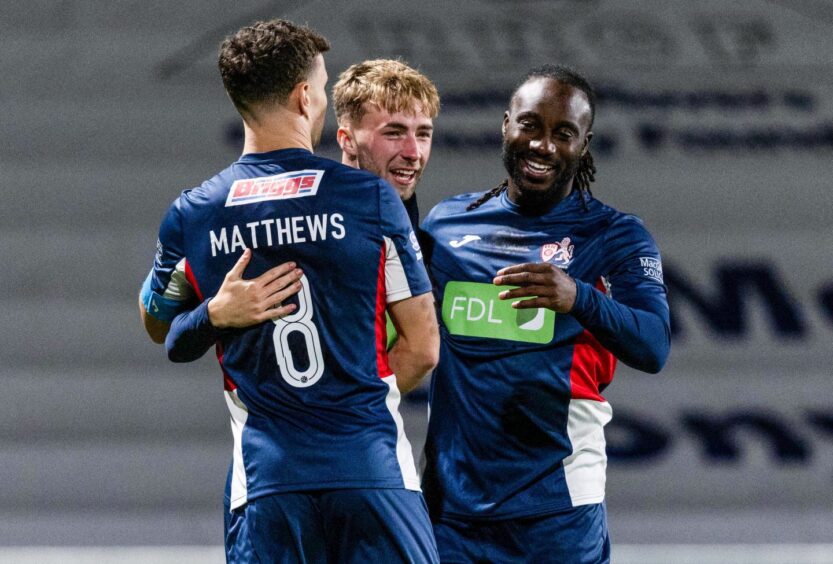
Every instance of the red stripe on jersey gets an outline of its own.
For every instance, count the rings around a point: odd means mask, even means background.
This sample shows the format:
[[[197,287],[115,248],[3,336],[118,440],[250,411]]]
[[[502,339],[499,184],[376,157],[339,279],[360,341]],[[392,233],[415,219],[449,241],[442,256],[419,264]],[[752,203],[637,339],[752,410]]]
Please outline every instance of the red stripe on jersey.
[[[224,390],[231,392],[237,388],[237,386],[225,369],[223,362],[224,351],[221,343],[218,340],[215,345],[215,352],[223,375],[224,383]],[[186,258],[185,265],[185,273],[186,279],[191,285],[200,301],[203,302],[203,295],[200,289],[195,276]]]
[[[199,287],[199,285],[189,263],[186,258],[185,262],[184,267],[186,279],[191,285],[200,301],[203,301],[203,295]]]
[[[219,364],[221,368],[223,374],[224,382],[224,390],[230,392],[231,392],[238,388],[236,384],[224,368],[223,361],[224,352],[221,341],[217,341],[215,345],[215,350]]]
[[[375,316],[376,357],[378,374],[380,378],[385,378],[393,373],[389,365],[387,349],[386,318],[386,295],[385,272],[386,244],[383,243],[381,249],[379,267],[377,279],[377,290]]]
[[[616,357],[602,346],[592,334],[586,330],[576,338],[570,374],[571,388],[571,398],[576,399],[586,399],[598,401],[605,401],[599,390],[604,388],[612,381],[616,365]],[[600,279],[595,287],[604,292],[605,288]]]

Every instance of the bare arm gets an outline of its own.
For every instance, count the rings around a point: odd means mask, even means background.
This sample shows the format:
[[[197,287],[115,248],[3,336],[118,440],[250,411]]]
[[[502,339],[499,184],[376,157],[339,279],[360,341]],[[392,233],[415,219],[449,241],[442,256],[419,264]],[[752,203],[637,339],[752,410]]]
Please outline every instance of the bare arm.
[[[388,309],[391,319],[398,334],[398,339],[389,352],[389,363],[395,374],[399,391],[405,393],[415,388],[419,383],[437,364],[439,355],[439,334],[433,298],[431,292],[389,304]]]
[[[140,297],[138,302],[139,306],[140,316],[146,331],[154,343],[159,344],[163,344],[170,328],[170,322],[161,321],[155,318],[148,313]]]

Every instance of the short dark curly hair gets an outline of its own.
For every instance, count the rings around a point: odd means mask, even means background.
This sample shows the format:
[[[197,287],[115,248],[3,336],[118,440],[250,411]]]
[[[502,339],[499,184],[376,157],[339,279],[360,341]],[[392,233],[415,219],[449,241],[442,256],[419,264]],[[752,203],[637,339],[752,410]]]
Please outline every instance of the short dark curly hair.
[[[224,86],[235,106],[241,114],[251,113],[252,106],[276,103],[285,104],[293,88],[308,77],[315,57],[329,50],[331,46],[326,39],[311,28],[280,19],[260,21],[243,28],[224,40],[220,49],[218,64]]]

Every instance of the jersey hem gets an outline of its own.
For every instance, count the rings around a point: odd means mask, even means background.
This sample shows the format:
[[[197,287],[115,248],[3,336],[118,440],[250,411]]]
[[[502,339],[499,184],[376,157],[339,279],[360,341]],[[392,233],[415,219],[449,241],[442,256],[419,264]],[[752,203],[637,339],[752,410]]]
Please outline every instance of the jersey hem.
[[[304,491],[314,491],[344,489],[399,489],[422,492],[419,486],[415,487],[412,481],[394,480],[372,481],[359,481],[339,480],[330,482],[326,481],[307,482],[294,484],[285,484],[259,488],[255,490],[249,489],[246,496],[235,500],[231,500],[230,509],[235,509],[244,505],[249,502],[265,496],[277,494]]]
[[[529,509],[516,511],[492,513],[488,514],[472,514],[442,511],[436,516],[434,520],[448,519],[474,521],[488,521],[493,520],[497,521],[513,519],[535,517],[557,513],[580,506],[604,502],[604,492],[600,495],[596,494],[591,495],[581,496],[571,503],[548,504]]]

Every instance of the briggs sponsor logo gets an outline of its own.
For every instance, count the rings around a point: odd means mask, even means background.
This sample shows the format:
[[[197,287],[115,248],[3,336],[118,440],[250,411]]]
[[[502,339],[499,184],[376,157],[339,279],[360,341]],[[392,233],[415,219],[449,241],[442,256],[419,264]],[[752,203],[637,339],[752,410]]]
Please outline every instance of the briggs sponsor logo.
[[[235,180],[230,189],[225,206],[227,207],[273,200],[289,199],[315,195],[324,172],[320,170],[302,170],[266,177]]]

